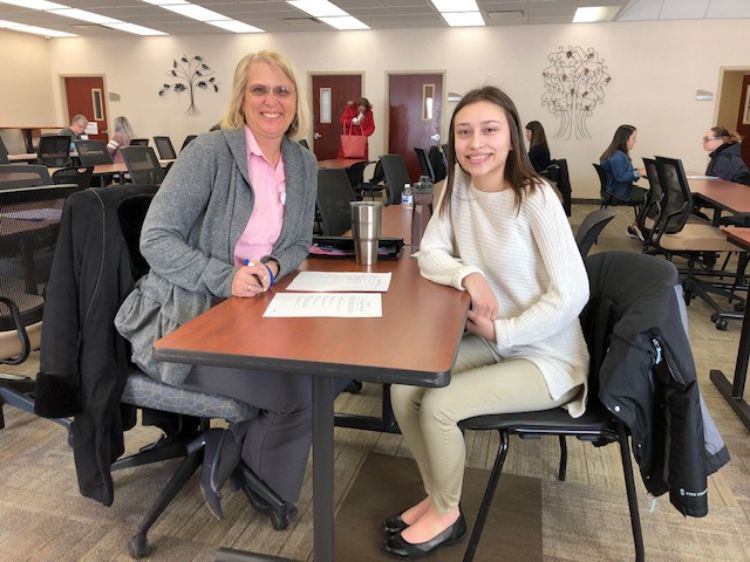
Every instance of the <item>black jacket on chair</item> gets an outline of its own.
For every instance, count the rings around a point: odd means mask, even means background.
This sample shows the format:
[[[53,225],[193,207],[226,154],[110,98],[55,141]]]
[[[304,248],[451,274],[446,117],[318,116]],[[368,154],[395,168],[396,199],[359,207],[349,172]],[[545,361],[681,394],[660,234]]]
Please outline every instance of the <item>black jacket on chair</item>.
[[[655,257],[632,253],[628,259],[611,260],[611,255],[623,253],[608,252],[588,257],[586,261],[591,287],[606,287],[607,302],[602,302],[603,296],[592,293],[591,298],[596,304],[596,314],[608,314],[615,325],[605,358],[592,357],[592,365],[601,364],[599,380],[599,398],[608,410],[628,427],[632,437],[632,448],[647,490],[656,497],[669,491],[670,502],[684,515],[703,517],[708,513],[707,476],[728,462],[729,454],[719,434],[704,433],[704,417],[709,414],[702,408],[695,367],[680,308],[677,271],[670,262],[660,260],[659,275],[643,276],[639,264],[644,260],[659,260]],[[715,431],[712,420],[705,425]],[[587,333],[587,340],[596,335]]]
[[[157,188],[142,186],[124,186],[102,189],[91,189],[71,195],[66,202],[58,242],[46,291],[39,373],[36,380],[36,414],[45,417],[75,417],[72,428],[75,462],[81,494],[110,506],[114,496],[110,466],[124,451],[123,431],[134,424],[134,409],[120,405],[120,398],[127,378],[130,353],[125,340],[117,333],[113,321],[120,303],[130,292],[136,280],[118,216],[118,208],[126,201],[140,199],[146,205]],[[120,298],[112,299],[113,292]]]

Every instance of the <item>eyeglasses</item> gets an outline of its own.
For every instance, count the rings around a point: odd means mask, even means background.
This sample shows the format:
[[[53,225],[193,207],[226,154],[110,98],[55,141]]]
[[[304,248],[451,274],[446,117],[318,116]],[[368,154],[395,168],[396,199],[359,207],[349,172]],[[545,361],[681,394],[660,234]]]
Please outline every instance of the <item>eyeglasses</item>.
[[[293,95],[296,92],[285,85],[272,87],[263,85],[252,85],[247,88],[247,90],[252,96],[260,98],[268,96],[272,91],[274,96],[281,99],[287,99]]]
[[[708,137],[704,136],[702,139],[703,143],[705,143],[709,142],[713,140],[717,140],[717,137]]]

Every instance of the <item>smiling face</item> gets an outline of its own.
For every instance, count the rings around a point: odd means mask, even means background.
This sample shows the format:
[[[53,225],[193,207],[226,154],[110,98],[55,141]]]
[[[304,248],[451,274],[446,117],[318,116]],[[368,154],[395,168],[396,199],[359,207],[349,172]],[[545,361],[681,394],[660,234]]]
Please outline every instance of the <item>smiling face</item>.
[[[295,117],[297,105],[297,97],[292,80],[278,67],[264,61],[258,61],[251,64],[248,73],[248,78],[242,106],[246,123],[255,137],[260,141],[265,140],[275,140],[279,142],[290,126]],[[281,94],[285,91],[292,94]]]
[[[474,186],[484,191],[499,191],[505,189],[504,171],[508,155],[512,147],[508,120],[505,112],[500,106],[485,100],[469,104],[459,110],[454,117],[455,152],[458,163],[471,176]]]

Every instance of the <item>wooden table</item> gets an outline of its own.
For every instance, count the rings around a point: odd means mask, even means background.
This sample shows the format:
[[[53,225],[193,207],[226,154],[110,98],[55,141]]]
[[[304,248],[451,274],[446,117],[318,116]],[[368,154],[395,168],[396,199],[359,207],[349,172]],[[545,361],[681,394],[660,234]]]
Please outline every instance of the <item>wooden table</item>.
[[[717,227],[720,223],[720,219],[721,211],[727,211],[731,213],[750,213],[750,186],[720,179],[692,179],[688,178],[688,181],[691,193],[710,203],[716,209],[713,219],[713,224]]]
[[[733,381],[731,385],[722,371],[711,369],[710,378],[721,394],[730,405],[747,429],[750,430],[750,407],[743,398],[750,354],[750,307],[746,303],[743,316],[740,339],[737,356]],[[723,231],[729,240],[741,247],[746,251],[750,251],[750,228],[729,227]]]
[[[318,165],[319,169],[346,169],[355,164],[359,162],[365,162],[365,159],[330,159],[328,160],[319,160]]]
[[[398,260],[379,262],[372,266],[359,266],[348,260],[307,259],[299,269],[315,271],[355,271],[392,272],[390,290],[382,296],[382,318],[264,318],[263,314],[275,292],[283,292],[294,274],[283,279],[275,289],[256,298],[233,298],[227,299],[155,343],[155,356],[159,360],[240,368],[290,372],[311,375],[313,387],[313,438],[314,558],[316,562],[332,562],[334,538],[333,497],[333,378],[437,387],[447,386],[470,301],[467,293],[432,283],[421,277],[415,260],[405,256]]]

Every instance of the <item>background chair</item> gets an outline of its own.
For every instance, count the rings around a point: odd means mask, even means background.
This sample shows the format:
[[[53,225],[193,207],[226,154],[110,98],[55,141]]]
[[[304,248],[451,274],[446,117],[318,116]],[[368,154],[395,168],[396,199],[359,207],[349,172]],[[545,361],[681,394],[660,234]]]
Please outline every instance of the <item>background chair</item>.
[[[71,138],[66,135],[44,135],[40,137],[37,152],[37,160],[39,164],[54,167],[62,167],[70,164],[70,150]]]
[[[63,168],[55,171],[52,175],[52,180],[53,184],[74,184],[83,189],[87,188],[90,186],[93,175],[94,166],[80,166],[82,167],[67,168]]]
[[[0,165],[4,164],[8,164],[10,163],[8,157],[8,151],[1,137],[0,140]]]
[[[74,142],[81,164],[85,166],[107,165],[113,163],[113,158],[107,149],[107,142],[96,140],[76,140]]]
[[[383,169],[382,159],[380,157],[374,164],[374,168],[372,176],[368,181],[364,181],[364,168],[363,171],[363,180],[359,188],[357,199],[364,199],[367,197],[374,200],[376,195],[380,195],[386,191],[385,181],[385,177]],[[368,163],[372,164],[373,162]]]
[[[153,139],[157,150],[159,154],[159,158],[165,160],[172,160],[176,159],[177,155],[176,154],[170,138],[167,136],[154,136]]]
[[[352,224],[350,203],[356,199],[346,173],[343,169],[320,169],[318,173],[317,207],[321,217],[321,234],[325,236],[338,236],[351,229]]]
[[[605,208],[609,206],[628,206],[632,207],[636,218],[638,217],[639,210],[637,204],[630,201],[625,201],[617,198],[608,193],[606,188],[607,186],[607,182],[606,175],[600,163],[592,163],[593,166],[598,176],[600,183],[600,195],[601,203],[600,208]]]
[[[186,146],[196,138],[197,138],[197,135],[187,135],[182,145],[180,151],[184,150]]]
[[[611,286],[618,286],[618,278],[624,269],[631,269],[635,263],[640,274],[649,280],[649,290],[654,296],[661,295],[665,285],[674,285],[676,278],[674,267],[655,257],[622,252],[597,254],[586,260],[591,290],[591,299],[581,314],[580,318],[590,355],[588,400],[585,413],[580,418],[572,418],[564,408],[558,408],[542,411],[478,416],[460,422],[462,429],[479,431],[492,430],[499,432],[500,445],[464,558],[464,562],[473,560],[503,467],[509,446],[509,435],[517,435],[522,438],[537,438],[543,436],[558,436],[561,452],[558,480],[565,481],[567,462],[566,436],[573,436],[598,446],[614,442],[619,444],[632,530],[636,561],[644,561],[644,550],[628,436],[625,425],[614,417],[599,401],[599,371],[609,351],[612,335],[621,321],[626,326],[631,316],[642,314],[638,309],[640,303],[648,301],[640,286],[630,290],[639,292],[629,303],[622,303],[614,296],[610,296]],[[627,334],[627,328],[617,334]]]
[[[575,239],[582,257],[586,257],[594,244],[597,243],[599,236],[608,223],[616,216],[616,212],[610,209],[599,209],[588,214],[584,219],[575,234]]]
[[[553,182],[562,198],[562,203],[566,216],[570,217],[572,213],[572,187],[570,181],[568,167],[566,159],[554,159],[547,168],[540,172],[541,176]]]
[[[132,138],[130,142],[131,147],[132,146],[148,146],[149,142],[149,138]]]
[[[429,150],[428,154],[428,158],[435,175],[434,183],[441,181],[447,176],[447,163],[446,156],[442,151],[440,147],[436,145],[432,145]]]
[[[362,198],[361,194],[362,194],[364,182],[364,174],[366,167],[374,162],[363,160],[352,164],[345,169],[351,186],[358,199]]]
[[[160,185],[164,179],[163,171],[154,151],[151,147],[145,146],[131,146],[121,148],[120,150],[131,178],[132,183],[138,185]]]
[[[51,261],[58,235],[63,205],[66,197],[81,188],[74,185],[0,189],[0,364],[18,365],[26,361],[32,351],[39,349],[41,340],[42,319],[45,302],[45,293]],[[0,429],[4,428],[3,404],[9,405],[30,413],[34,410],[32,395],[34,384],[29,378],[0,374]],[[53,419],[68,430],[71,423],[66,419]]]
[[[9,188],[30,187],[45,185],[49,185],[51,182],[47,167],[43,165],[8,164],[4,165],[0,165],[0,190]]]
[[[403,156],[396,154],[386,154],[381,157],[382,167],[388,194],[387,205],[400,204],[403,189],[406,184],[410,184],[411,180]]]
[[[421,175],[427,176],[433,184],[436,182],[435,175],[433,168],[428,156],[427,152],[423,149],[418,147],[413,147],[413,149],[417,155],[417,159],[419,163],[421,171]]]

